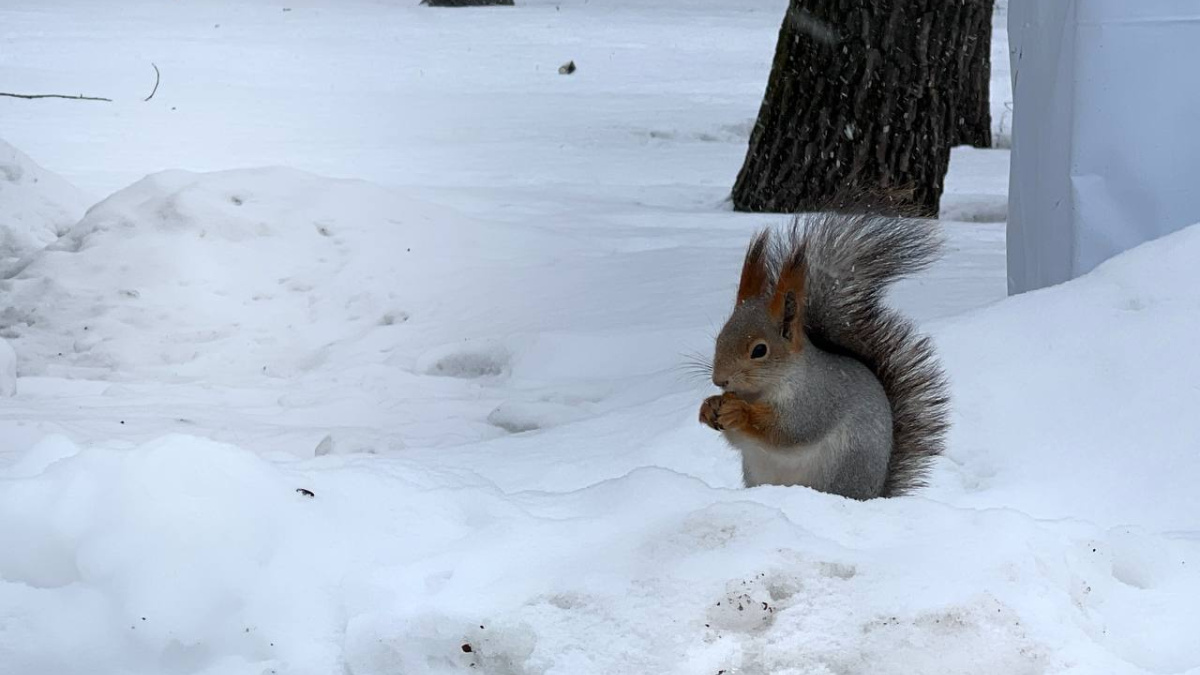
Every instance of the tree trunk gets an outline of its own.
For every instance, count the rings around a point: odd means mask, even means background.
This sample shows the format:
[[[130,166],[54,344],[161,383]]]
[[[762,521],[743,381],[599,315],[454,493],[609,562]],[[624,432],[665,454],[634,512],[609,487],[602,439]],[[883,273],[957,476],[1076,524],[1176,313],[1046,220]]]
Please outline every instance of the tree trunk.
[[[510,6],[514,5],[514,0],[423,0],[420,4],[437,7],[454,7],[477,6],[490,6],[499,5]]]
[[[951,146],[976,126],[957,123],[960,118],[976,122],[979,107],[986,117],[992,0],[791,0],[779,37],[774,63],[747,155],[731,195],[737,211],[793,212],[828,208],[832,204],[861,196],[878,204],[886,202],[907,215],[937,216]],[[969,99],[974,113],[964,111],[964,99]]]
[[[961,53],[957,71],[960,75],[959,114],[957,118],[957,135],[953,145],[969,145],[979,148],[992,148],[992,122],[990,114],[991,50],[992,19],[994,8],[994,0],[980,0],[987,18],[984,22],[978,35],[967,34],[966,47]]]

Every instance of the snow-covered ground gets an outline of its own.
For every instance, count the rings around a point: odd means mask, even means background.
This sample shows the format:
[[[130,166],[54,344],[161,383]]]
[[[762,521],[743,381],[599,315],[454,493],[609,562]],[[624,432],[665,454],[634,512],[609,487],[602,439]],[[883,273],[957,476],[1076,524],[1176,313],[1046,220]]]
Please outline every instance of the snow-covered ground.
[[[0,11],[2,90],[110,95],[114,103],[0,100],[1,136],[33,159],[0,145],[0,242],[19,242],[0,251],[0,395],[0,480],[0,673],[415,673],[576,674],[1200,673],[1200,540],[1198,366],[1192,346],[1200,320],[1200,227],[1145,246],[1066,286],[1003,301],[1007,150],[956,150],[942,213],[951,246],[944,262],[892,295],[936,337],[954,384],[955,428],[931,488],[919,497],[860,503],[793,488],[739,489],[737,456],[694,418],[710,387],[682,367],[688,353],[706,352],[728,309],[747,233],[780,217],[731,213],[725,203],[766,79],[784,0],[529,0],[512,9],[434,10],[408,2],[124,2],[119,12],[101,3],[9,0]],[[1006,129],[1007,65],[1002,15],[993,49],[995,126]],[[149,103],[150,61],[162,69],[162,85]],[[560,77],[556,67],[573,58],[579,72]]]

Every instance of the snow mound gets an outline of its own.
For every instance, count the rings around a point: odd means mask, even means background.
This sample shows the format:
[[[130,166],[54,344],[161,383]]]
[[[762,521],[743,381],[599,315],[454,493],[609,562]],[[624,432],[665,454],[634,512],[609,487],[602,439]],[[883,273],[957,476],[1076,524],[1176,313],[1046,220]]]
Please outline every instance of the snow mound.
[[[526,246],[529,235],[493,225],[485,226],[397,193],[356,181],[336,181],[286,169],[261,169],[202,174],[174,171],[153,175],[101,202],[55,244],[29,259],[20,273],[4,284],[11,303],[0,315],[0,333],[14,341],[23,357],[23,373],[113,378],[155,372],[176,378],[261,375],[286,378],[323,367],[335,347],[383,332],[396,336],[463,306],[487,300],[488,293],[462,267]],[[491,366],[466,358],[447,363],[453,374]]]
[[[914,499],[858,504],[800,489],[718,490],[678,473],[648,468],[571,493],[504,493],[479,476],[442,472],[398,459],[327,458],[276,464],[234,447],[188,437],[168,437],[133,449],[79,448],[62,439],[47,439],[0,478],[0,537],[23,545],[0,548],[0,618],[11,628],[0,636],[8,672],[106,672],[297,673],[598,673],[618,671],[668,673],[1044,673],[1075,667],[1081,672],[1174,672],[1200,664],[1187,619],[1200,579],[1186,564],[1200,556],[1200,542],[1038,521],[1012,511],[971,512]],[[1165,627],[1160,632],[1139,630],[1146,620]],[[69,635],[74,649],[56,649]]]
[[[940,481],[954,501],[975,506],[1003,506],[1019,503],[1022,510],[1042,518],[1081,517],[1112,526],[1131,522],[1168,530],[1200,530],[1194,514],[1200,513],[1200,462],[1195,461],[1200,422],[1194,411],[1200,406],[1200,360],[1195,357],[1196,334],[1200,333],[1200,274],[1194,262],[1200,255],[1200,224],[1119,255],[1079,280],[1037,292],[1016,296],[994,306],[943,322],[935,331],[952,383],[956,419],[948,447],[957,476]]]
[[[16,354],[12,347],[4,340],[0,338],[0,396],[10,396],[14,394],[16,390]]]
[[[26,155],[0,138],[0,280],[10,274],[18,265],[19,259],[36,251],[51,243],[79,220],[92,202],[85,194],[60,177],[42,168]]]

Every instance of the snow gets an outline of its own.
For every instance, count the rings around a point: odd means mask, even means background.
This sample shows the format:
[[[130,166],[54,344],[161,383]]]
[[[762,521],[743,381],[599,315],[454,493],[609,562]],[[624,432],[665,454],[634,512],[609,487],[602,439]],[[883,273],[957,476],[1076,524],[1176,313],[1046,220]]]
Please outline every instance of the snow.
[[[156,0],[124,0],[118,13],[105,3],[80,1],[5,0],[5,90],[106,95],[113,103],[0,100],[4,138],[86,190],[105,196],[159,170],[215,171],[241,167],[288,166],[324,175],[392,185],[497,188],[511,200],[523,190],[556,190],[558,200],[576,192],[589,205],[609,193],[661,202],[675,188],[708,207],[725,197],[739,167],[761,99],[787,0],[528,0],[517,7],[434,9],[406,0],[301,0],[279,3],[214,0],[166,5]],[[999,0],[992,49],[993,127],[1002,146],[1011,124],[1011,90],[1005,33],[1007,0]],[[154,99],[143,101],[154,85],[153,62],[163,75]],[[572,59],[579,67],[573,76],[558,75],[557,68]],[[109,152],[80,152],[83,142]]]
[[[8,276],[19,259],[48,245],[75,223],[92,202],[84,193],[54,173],[48,172],[15,147],[0,139],[0,276]]]
[[[396,334],[413,315],[463,312],[496,294],[512,292],[501,284],[474,290],[454,263],[479,246],[477,266],[504,259],[524,247],[551,244],[556,238],[510,227],[453,227],[453,214],[377,187],[350,181],[331,181],[285,169],[261,169],[199,175],[178,171],[153,175],[103,201],[55,243],[30,258],[11,280],[11,304],[4,328],[29,360],[25,372],[128,378],[151,370],[166,378],[213,379],[214,375],[289,377],[318,367],[329,359],[329,350],[378,331]],[[428,286],[442,290],[431,298]]]
[[[10,396],[14,394],[16,390],[16,353],[6,340],[0,339],[0,396]]]
[[[873,674],[908,673],[1200,673],[1194,601],[1200,591],[1195,404],[1199,226],[1134,250],[1069,284],[1005,301],[1006,150],[955,150],[944,203],[948,256],[926,274],[898,285],[890,298],[934,335],[954,385],[951,449],[921,496],[860,504],[798,488],[739,488],[739,458],[694,417],[710,385],[685,370],[687,355],[706,352],[729,308],[747,235],[782,218],[731,213],[723,201],[737,171],[770,64],[783,0],[534,2],[507,8],[438,10],[391,2],[203,3],[129,2],[120,14],[98,4],[12,1],[4,9],[6,88],[113,95],[113,105],[0,99],[5,138],[73,182],[108,199],[23,223],[50,231],[0,277],[0,367],[11,345],[20,385],[0,410],[0,673],[490,673],[510,675],[611,673]],[[162,88],[146,103],[142,71],[151,59],[164,71]],[[580,65],[574,76],[556,74],[568,58]]]
[[[1200,426],[1188,412],[1195,406],[1200,365],[1191,355],[1195,332],[1200,328],[1200,281],[1192,270],[1200,244],[1200,227],[1193,226],[1104,263],[1083,281],[1047,289],[1030,297],[1017,296],[984,311],[940,323],[936,333],[953,380],[958,415],[951,459],[971,467],[962,477],[971,492],[953,500],[978,508],[1020,503],[1022,511],[1044,518],[1076,517],[1113,526],[1135,524],[1168,531],[1195,530],[1200,501],[1194,488],[1200,478],[1200,465],[1193,460]],[[989,336],[986,348],[980,345],[982,335]]]

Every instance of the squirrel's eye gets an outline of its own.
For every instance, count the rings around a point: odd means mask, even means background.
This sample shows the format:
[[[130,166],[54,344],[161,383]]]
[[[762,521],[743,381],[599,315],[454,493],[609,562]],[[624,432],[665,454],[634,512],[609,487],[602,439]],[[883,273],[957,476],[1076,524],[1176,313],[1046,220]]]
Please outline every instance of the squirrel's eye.
[[[768,352],[768,348],[766,344],[761,342],[754,345],[750,355],[752,359],[760,359],[765,357]]]

